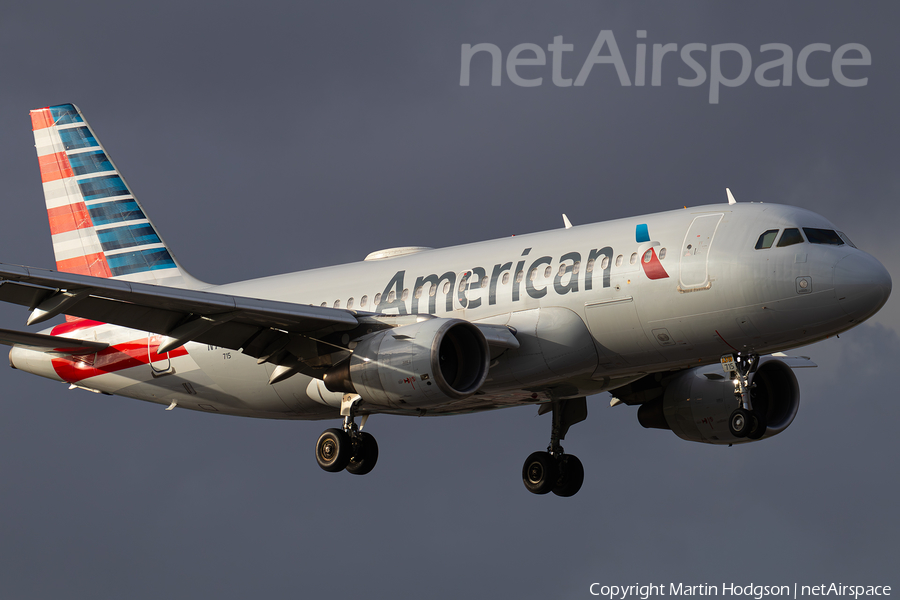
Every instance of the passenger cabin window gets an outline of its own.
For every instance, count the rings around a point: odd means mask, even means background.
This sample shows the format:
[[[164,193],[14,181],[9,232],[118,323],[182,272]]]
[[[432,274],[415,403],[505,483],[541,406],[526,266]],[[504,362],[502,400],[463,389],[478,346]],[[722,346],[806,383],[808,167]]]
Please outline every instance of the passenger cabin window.
[[[804,242],[803,238],[798,229],[794,228],[787,228],[784,232],[778,242],[776,247],[785,247]]]
[[[775,241],[777,234],[779,230],[774,229],[772,230],[768,230],[761,234],[756,244],[755,249],[767,249],[771,247]]]
[[[804,227],[803,230],[810,243],[816,244],[835,245],[837,246],[844,245],[844,242],[836,231],[832,230],[812,228],[808,228]]]

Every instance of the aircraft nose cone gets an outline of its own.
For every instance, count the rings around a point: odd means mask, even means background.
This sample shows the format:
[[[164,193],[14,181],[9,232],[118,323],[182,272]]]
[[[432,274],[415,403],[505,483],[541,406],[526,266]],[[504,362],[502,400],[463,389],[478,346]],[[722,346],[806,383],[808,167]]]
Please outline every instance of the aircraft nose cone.
[[[846,313],[857,321],[862,321],[873,315],[885,304],[891,292],[892,282],[890,275],[881,263],[872,256],[861,252],[851,254],[839,260],[834,266],[834,292],[839,304]]]

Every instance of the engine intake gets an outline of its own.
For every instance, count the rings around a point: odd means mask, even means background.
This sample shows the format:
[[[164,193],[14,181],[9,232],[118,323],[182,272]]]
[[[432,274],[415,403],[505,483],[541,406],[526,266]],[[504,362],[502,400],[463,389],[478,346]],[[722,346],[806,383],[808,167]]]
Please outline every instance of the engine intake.
[[[444,404],[450,401],[463,399],[475,393],[485,381],[489,367],[490,353],[485,337],[475,325],[459,319],[432,318],[418,323],[377,332],[360,338],[351,356],[329,370],[324,378],[326,388],[334,392],[357,393],[366,401],[378,405],[399,408],[417,408]]]

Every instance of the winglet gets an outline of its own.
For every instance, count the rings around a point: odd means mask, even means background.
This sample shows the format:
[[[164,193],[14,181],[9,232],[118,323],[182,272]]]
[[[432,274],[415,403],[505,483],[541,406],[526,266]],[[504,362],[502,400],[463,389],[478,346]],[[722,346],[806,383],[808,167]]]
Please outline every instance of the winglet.
[[[566,215],[566,214],[563,213],[562,215],[565,228],[566,229],[568,229],[572,228],[572,224]]]
[[[733,205],[737,203],[732,193],[729,188],[726,188],[727,196],[729,205]]]

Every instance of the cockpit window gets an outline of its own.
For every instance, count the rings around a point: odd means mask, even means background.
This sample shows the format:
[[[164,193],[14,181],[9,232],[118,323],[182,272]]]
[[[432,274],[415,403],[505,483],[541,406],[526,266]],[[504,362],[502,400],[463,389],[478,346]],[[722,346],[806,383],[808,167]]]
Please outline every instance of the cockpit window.
[[[771,248],[774,242],[778,232],[777,228],[772,230],[768,230],[761,234],[756,244],[755,249],[766,249]]]
[[[784,247],[800,243],[804,241],[802,236],[797,228],[789,228],[785,230],[776,246],[779,247]]]
[[[836,245],[837,246],[844,245],[844,242],[836,231],[832,230],[812,228],[803,228],[808,240],[814,244]]]
[[[838,234],[845,243],[854,248],[858,248],[855,245],[849,238],[845,233],[838,231]]]

